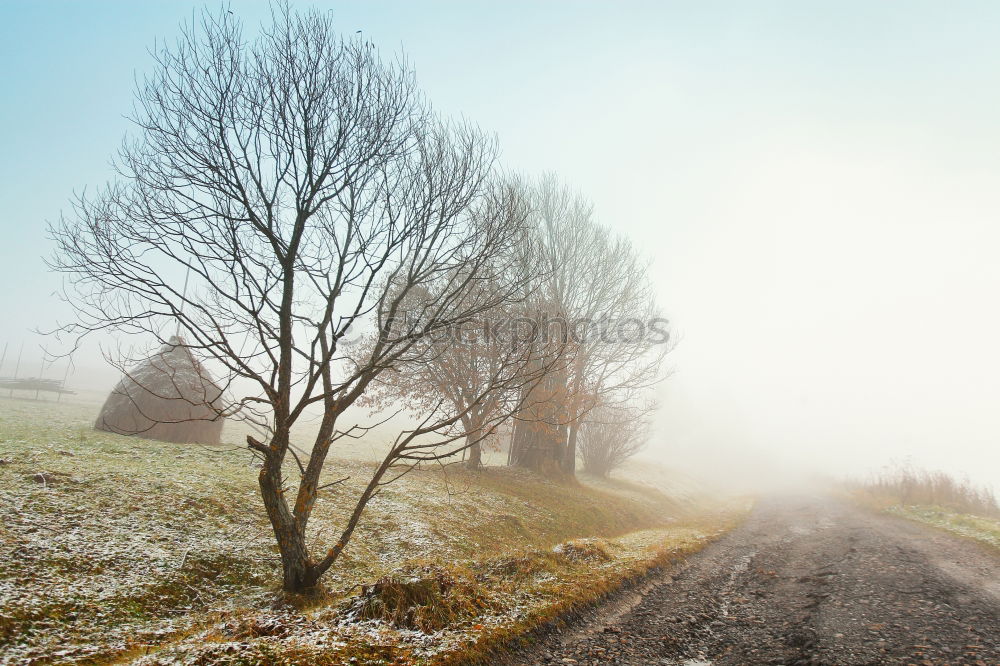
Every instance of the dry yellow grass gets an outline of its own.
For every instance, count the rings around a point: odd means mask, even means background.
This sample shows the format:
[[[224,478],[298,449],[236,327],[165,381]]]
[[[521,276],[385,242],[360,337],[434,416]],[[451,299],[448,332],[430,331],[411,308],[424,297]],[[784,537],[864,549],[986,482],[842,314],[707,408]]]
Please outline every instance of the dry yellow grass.
[[[954,478],[943,472],[930,472],[901,467],[868,480],[847,484],[847,493],[855,500],[867,506],[970,538],[993,547],[1000,547],[1000,507],[991,489]]]

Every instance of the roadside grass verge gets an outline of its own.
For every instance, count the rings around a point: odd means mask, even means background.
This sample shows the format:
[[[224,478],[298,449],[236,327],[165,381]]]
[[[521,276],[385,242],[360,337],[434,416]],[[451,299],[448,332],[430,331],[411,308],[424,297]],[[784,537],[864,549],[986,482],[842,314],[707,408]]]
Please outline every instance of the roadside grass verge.
[[[942,472],[931,472],[903,467],[863,480],[846,483],[848,494],[856,501],[871,508],[929,525],[1000,548],[1000,506],[990,488],[976,486],[967,480],[959,480]]]
[[[140,659],[168,664],[196,651],[201,663],[335,663],[354,656],[358,663],[412,663],[505,639],[652,566],[667,553],[697,547],[719,531],[729,518],[707,513],[712,504],[689,486],[675,496],[668,484],[556,484],[516,470],[490,467],[477,474],[455,469],[419,469],[389,487],[371,503],[341,562],[324,579],[323,590],[310,599],[291,599],[280,593],[276,548],[260,502],[252,458],[241,445],[209,447],[163,443],[92,431],[95,406],[0,399],[0,612],[0,663],[97,663]],[[332,543],[373,465],[346,450],[327,461],[328,480],[351,477],[321,497],[311,522],[310,544],[320,553]]]
[[[966,479],[957,479],[945,472],[921,470],[906,466],[890,469],[861,481],[848,482],[848,488],[871,502],[892,505],[912,505],[941,507],[954,512],[1000,519],[1000,505],[990,488],[976,485]]]
[[[887,512],[957,534],[986,544],[1000,550],[1000,520],[969,514],[958,513],[941,507],[927,506],[907,506],[897,505],[886,508]]]

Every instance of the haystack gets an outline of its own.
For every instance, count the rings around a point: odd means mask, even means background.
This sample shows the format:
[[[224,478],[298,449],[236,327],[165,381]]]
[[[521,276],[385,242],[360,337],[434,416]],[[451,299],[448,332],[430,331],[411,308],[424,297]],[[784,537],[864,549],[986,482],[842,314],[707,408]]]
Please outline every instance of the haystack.
[[[109,395],[95,423],[96,430],[172,442],[215,444],[219,443],[224,420],[219,414],[222,392],[180,338],[174,336],[158,352],[126,374]]]

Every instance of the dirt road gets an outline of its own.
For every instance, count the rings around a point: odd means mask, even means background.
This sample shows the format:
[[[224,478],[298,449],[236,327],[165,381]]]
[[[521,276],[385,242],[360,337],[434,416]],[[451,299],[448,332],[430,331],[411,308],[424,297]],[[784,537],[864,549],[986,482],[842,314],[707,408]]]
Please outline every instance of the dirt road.
[[[1000,664],[1000,556],[981,545],[892,517],[874,515],[844,503],[821,498],[786,497],[763,500],[743,525],[637,593],[596,612],[591,618],[550,637],[524,657],[523,663],[647,664]]]

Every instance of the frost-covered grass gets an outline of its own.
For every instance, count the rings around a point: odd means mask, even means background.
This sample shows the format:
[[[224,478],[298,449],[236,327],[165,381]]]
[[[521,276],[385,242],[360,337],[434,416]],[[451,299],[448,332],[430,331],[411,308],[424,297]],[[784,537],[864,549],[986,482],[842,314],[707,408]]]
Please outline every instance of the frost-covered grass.
[[[35,660],[65,661],[118,654],[138,644],[158,642],[189,628],[203,612],[246,599],[245,604],[259,602],[275,572],[268,544],[258,536],[264,526],[254,514],[258,501],[249,482],[254,474],[234,452],[212,452],[97,433],[91,430],[89,408],[3,400],[0,409],[0,545],[4,551],[0,583],[0,656],[11,663]]]
[[[236,444],[212,448],[164,443],[95,432],[91,427],[97,405],[0,400],[0,663],[59,663],[145,660],[155,662],[240,663],[293,662],[338,663],[352,655],[360,662],[405,663],[489,643],[648,566],[673,548],[691,548],[718,530],[718,520],[694,520],[697,507],[690,494],[676,498],[643,484],[563,486],[506,468],[489,468],[480,473],[421,469],[393,484],[372,502],[342,561],[324,578],[324,591],[312,599],[287,599],[278,590],[277,556],[256,488],[256,471],[248,451]],[[454,581],[437,590],[438,598],[463,590],[477,600],[451,599],[440,629],[412,629],[375,616],[361,617],[353,610],[375,581],[435,578]],[[311,523],[313,547],[324,550],[335,538],[373,464],[350,451],[333,452],[326,468],[329,480],[351,477],[322,496]],[[583,537],[600,538],[608,559],[579,557],[580,548],[552,546]]]
[[[572,540],[548,549],[522,548],[476,560],[445,562],[414,561],[406,564],[389,577],[348,598],[324,603],[311,609],[273,609],[241,614],[238,620],[219,623],[138,661],[146,666],[183,663],[238,664],[423,664],[494,663],[492,656],[529,631],[572,610],[595,601],[623,584],[700,548],[730,527],[740,512],[733,511],[666,528],[641,530],[618,538]]]
[[[932,506],[896,505],[888,508],[887,512],[955,533],[959,535],[985,543],[996,548],[1000,548],[1000,520],[976,515],[959,513],[945,508]]]

